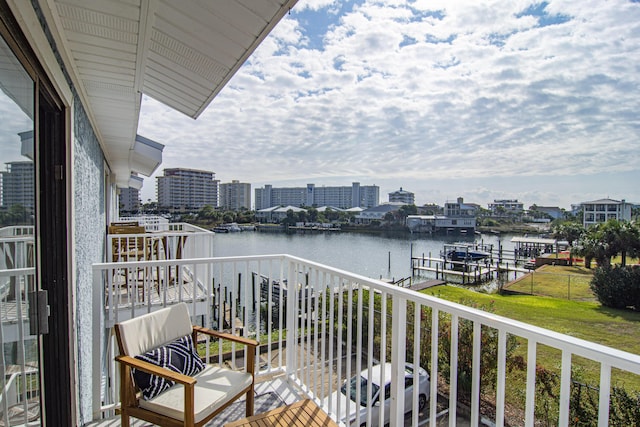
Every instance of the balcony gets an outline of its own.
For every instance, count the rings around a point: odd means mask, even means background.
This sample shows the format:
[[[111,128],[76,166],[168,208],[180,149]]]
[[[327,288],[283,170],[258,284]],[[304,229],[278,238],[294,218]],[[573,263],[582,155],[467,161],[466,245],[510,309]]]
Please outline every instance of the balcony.
[[[565,426],[573,423],[576,384],[572,378],[572,370],[595,369],[599,376],[599,388],[590,394],[595,402],[598,425],[608,426],[613,385],[622,379],[640,375],[640,356],[628,353],[547,330],[288,255],[271,255],[227,258],[188,258],[94,264],[93,269],[94,333],[105,338],[93,350],[93,411],[95,420],[114,418],[119,399],[114,353],[117,347],[109,328],[119,320],[142,314],[179,301],[187,301],[194,323],[255,338],[261,343],[256,380],[264,387],[283,390],[282,385],[296,398],[310,397],[336,419],[348,402],[346,395],[331,403],[324,400],[349,378],[376,365],[391,364],[391,404],[386,415],[393,425],[432,425],[455,424],[461,419],[474,426],[487,419],[501,427],[506,421],[531,427],[541,422],[541,410],[558,425]],[[399,392],[404,386],[404,365],[416,362],[427,370],[431,379],[427,406],[420,411],[418,389],[407,395]],[[204,357],[226,361],[232,366],[243,366],[243,353],[206,344],[201,351]],[[549,370],[557,370],[557,389],[552,398],[543,394],[540,384],[542,374],[536,361],[553,359]],[[120,292],[122,269],[134,270],[125,289],[149,291],[154,298],[121,298],[113,305],[115,292]],[[366,411],[352,420],[355,425],[369,424],[373,415],[385,416],[385,405],[368,405]],[[363,393],[370,397],[371,389],[355,390],[356,401],[360,401]],[[179,272],[181,279],[171,281],[171,272]],[[513,369],[513,360],[520,360],[520,367]]]

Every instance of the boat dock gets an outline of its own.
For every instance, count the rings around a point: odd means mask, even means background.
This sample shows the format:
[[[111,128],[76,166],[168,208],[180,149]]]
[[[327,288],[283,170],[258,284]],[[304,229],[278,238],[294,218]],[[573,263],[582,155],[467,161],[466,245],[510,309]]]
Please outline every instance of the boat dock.
[[[433,279],[429,280],[414,284],[414,285],[408,288],[415,291],[419,291],[433,287],[443,285],[447,283],[443,280]]]
[[[455,276],[462,280],[462,284],[477,284],[497,278],[501,274],[508,274],[513,273],[514,277],[519,273],[529,273],[528,269],[518,267],[517,263],[501,262],[492,263],[490,258],[482,260],[470,261],[472,260],[454,261],[449,259],[438,257],[432,257],[430,253],[429,256],[415,257],[411,257],[411,266],[413,276],[422,272],[435,273],[436,280],[445,281],[447,277]]]

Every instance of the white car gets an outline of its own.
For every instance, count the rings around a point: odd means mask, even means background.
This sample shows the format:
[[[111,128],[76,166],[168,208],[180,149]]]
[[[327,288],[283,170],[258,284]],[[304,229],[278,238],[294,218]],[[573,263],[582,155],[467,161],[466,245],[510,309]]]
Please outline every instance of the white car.
[[[354,425],[365,426],[367,419],[367,410],[371,403],[371,425],[377,427],[379,423],[380,411],[380,395],[384,392],[384,417],[385,425],[389,423],[390,415],[391,376],[392,368],[391,364],[384,364],[384,381],[382,381],[382,365],[374,365],[371,369],[371,398],[367,399],[367,388],[369,371],[366,369],[343,384],[340,390],[333,393],[324,400],[323,405],[325,409],[331,408],[332,413],[338,413],[338,401],[340,399],[339,420],[348,425]],[[413,409],[413,399],[414,369],[412,364],[406,364],[404,374],[405,393],[404,402],[405,414]],[[428,374],[425,369],[418,367],[418,410],[424,409],[428,400],[430,383]],[[360,388],[360,402],[356,402],[356,388]],[[357,417],[358,412],[360,414],[359,425]],[[349,398],[347,398],[347,388],[349,388]]]

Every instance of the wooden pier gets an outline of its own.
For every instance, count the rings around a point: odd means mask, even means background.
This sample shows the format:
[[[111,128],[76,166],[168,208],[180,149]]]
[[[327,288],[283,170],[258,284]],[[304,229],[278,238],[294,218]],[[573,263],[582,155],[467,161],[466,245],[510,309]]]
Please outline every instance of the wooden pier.
[[[489,259],[480,261],[453,261],[438,257],[431,257],[429,253],[429,256],[415,257],[411,257],[412,275],[422,272],[426,272],[435,273],[436,280],[446,280],[446,277],[454,276],[462,279],[462,284],[477,284],[497,278],[500,274],[519,273],[527,273],[530,271],[520,267],[514,262],[513,264],[496,262],[492,263]]]

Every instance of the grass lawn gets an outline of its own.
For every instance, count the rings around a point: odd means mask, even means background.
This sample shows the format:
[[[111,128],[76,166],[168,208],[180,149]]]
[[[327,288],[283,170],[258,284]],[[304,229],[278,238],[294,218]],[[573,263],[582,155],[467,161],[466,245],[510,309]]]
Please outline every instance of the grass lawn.
[[[529,294],[547,296],[555,298],[570,299],[580,301],[597,301],[589,285],[594,271],[580,266],[562,266],[544,265],[537,269],[533,272],[518,279],[510,283],[505,289]]]
[[[494,313],[562,333],[640,355],[640,313],[606,308],[595,302],[572,301],[564,299],[525,295],[488,295],[453,286],[440,286],[421,291],[454,302],[473,300],[480,306],[487,306],[493,301]],[[538,352],[538,363],[546,368],[554,371],[560,367],[560,353],[552,349],[544,348]],[[634,390],[640,390],[640,378],[633,375],[614,372],[613,384],[625,384]],[[584,379],[595,386],[599,383],[599,368],[594,362],[584,363]],[[526,356],[526,345],[520,345],[518,353]]]

